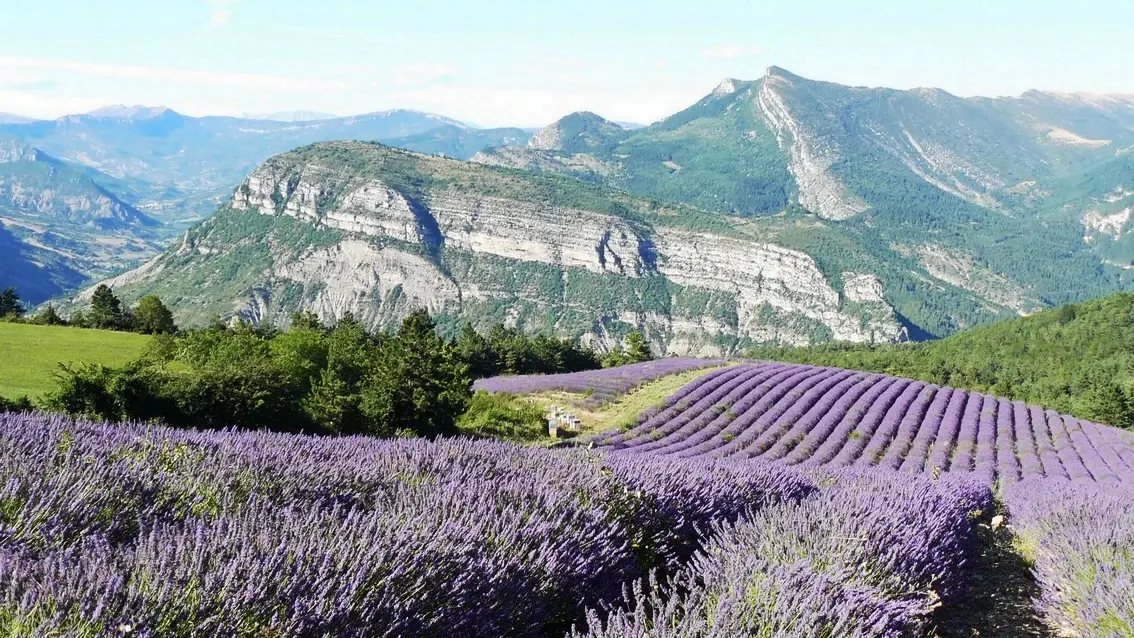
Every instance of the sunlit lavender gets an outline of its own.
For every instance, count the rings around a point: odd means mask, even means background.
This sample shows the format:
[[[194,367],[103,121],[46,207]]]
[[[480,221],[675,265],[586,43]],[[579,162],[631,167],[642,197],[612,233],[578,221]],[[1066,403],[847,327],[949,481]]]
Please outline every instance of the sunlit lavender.
[[[587,395],[580,404],[588,408],[596,408],[646,383],[668,375],[704,368],[722,365],[723,361],[719,360],[684,357],[671,357],[618,367],[564,374],[503,376],[477,380],[473,385],[473,389],[495,393],[500,392],[520,395],[551,391],[559,391]]]

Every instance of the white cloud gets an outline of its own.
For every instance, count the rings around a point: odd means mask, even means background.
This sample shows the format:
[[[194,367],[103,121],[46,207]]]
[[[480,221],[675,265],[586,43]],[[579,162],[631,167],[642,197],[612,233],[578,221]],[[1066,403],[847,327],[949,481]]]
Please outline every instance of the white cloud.
[[[0,104],[3,104],[3,111],[30,117],[49,119],[57,117],[64,114],[83,113],[114,103],[113,99],[103,98],[77,97],[64,97],[31,92],[15,91],[0,89]]]
[[[429,63],[419,63],[417,64],[409,64],[398,67],[395,71],[394,83],[400,86],[410,86],[425,85],[437,80],[453,76],[460,70],[452,65]]]
[[[222,26],[227,24],[232,16],[232,12],[229,7],[233,4],[235,0],[204,0],[210,7],[210,24],[217,26]]]
[[[764,51],[758,46],[753,45],[727,44],[705,48],[700,51],[702,57],[714,59],[733,59],[743,57],[748,57],[761,54]]]
[[[127,65],[108,65],[93,63],[35,58],[0,57],[0,68],[29,70],[70,72],[90,76],[159,81],[166,83],[247,88],[268,91],[290,92],[295,91],[343,91],[351,88],[351,84],[340,81],[309,78],[255,74]]]

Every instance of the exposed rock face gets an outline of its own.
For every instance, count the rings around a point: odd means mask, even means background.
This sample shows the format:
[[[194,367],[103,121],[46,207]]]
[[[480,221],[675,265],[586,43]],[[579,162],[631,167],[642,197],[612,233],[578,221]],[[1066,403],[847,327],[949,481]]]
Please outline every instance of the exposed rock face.
[[[868,205],[859,198],[850,193],[831,171],[831,167],[843,157],[832,141],[836,138],[823,137],[810,130],[805,123],[795,116],[781,92],[792,87],[793,78],[772,68],[762,82],[758,96],[757,103],[766,122],[775,133],[781,147],[791,158],[789,168],[797,183],[799,191],[799,203],[822,217],[837,220],[850,218],[868,209]]]
[[[1040,309],[1044,306],[1020,287],[1001,275],[975,264],[970,256],[953,252],[938,245],[926,244],[917,248],[923,265],[932,276],[961,288],[975,292],[992,302],[1013,310],[1022,316]]]
[[[860,320],[840,311],[839,296],[822,274],[811,257],[804,253],[770,244],[758,244],[712,235],[660,229],[657,238],[658,251],[662,255],[660,272],[676,283],[690,287],[725,292],[736,299],[740,335],[757,341],[774,340],[762,338],[767,332],[760,319],[760,309],[766,305],[786,313],[798,314],[818,322],[830,330],[833,338],[842,341],[882,341],[896,335],[899,329],[884,301],[879,300],[880,315],[865,326]],[[797,337],[786,341],[797,343],[807,339]]]
[[[194,282],[236,269],[240,283],[220,311],[255,321],[285,323],[292,312],[308,308],[331,322],[349,311],[373,328],[388,327],[416,307],[444,316],[507,322],[530,329],[552,328],[601,347],[612,346],[631,328],[642,328],[658,351],[679,354],[726,354],[760,342],[801,344],[819,340],[886,341],[901,331],[876,277],[853,273],[846,294],[839,294],[809,255],[766,242],[676,228],[648,219],[621,216],[588,208],[439,185],[408,193],[393,186],[380,172],[350,175],[319,161],[267,162],[235,190],[230,206],[155,263],[120,280],[127,289],[143,293],[187,275]],[[282,220],[243,238],[220,238],[216,227],[246,228],[241,216]],[[273,228],[309,228],[322,238],[308,247],[290,245]],[[257,264],[226,264],[233,246],[269,246]]]
[[[427,259],[392,248],[378,248],[361,239],[346,239],[336,245],[314,250],[299,260],[285,264],[278,270],[278,276],[317,291],[306,303],[306,308],[324,317],[340,317],[350,311],[367,324],[377,326],[383,323],[384,313],[404,314],[416,308],[423,308],[435,314],[459,310],[460,291],[456,284]],[[384,300],[378,304],[369,303],[371,299]],[[385,307],[387,303],[397,305],[393,309]]]
[[[598,273],[614,273],[626,276],[641,276],[653,266],[646,244],[632,224],[620,218],[580,209],[535,204],[479,195],[441,191],[429,197],[427,204],[444,236],[446,247],[499,256],[505,258],[566,267],[579,267]]]

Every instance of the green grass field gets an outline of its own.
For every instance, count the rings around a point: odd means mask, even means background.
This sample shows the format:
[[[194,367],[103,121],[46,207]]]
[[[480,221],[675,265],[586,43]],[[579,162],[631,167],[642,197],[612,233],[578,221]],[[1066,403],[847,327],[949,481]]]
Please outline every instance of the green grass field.
[[[15,398],[26,395],[34,400],[55,388],[55,375],[59,370],[59,364],[97,363],[112,366],[125,364],[140,354],[150,337],[138,334],[64,327],[0,323],[0,396]]]

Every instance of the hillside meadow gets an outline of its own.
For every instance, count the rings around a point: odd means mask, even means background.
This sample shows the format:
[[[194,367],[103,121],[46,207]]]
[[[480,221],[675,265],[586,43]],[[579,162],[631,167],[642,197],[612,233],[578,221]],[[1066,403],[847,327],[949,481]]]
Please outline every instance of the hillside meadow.
[[[91,363],[112,366],[123,365],[139,356],[152,337],[139,334],[58,326],[45,326],[11,323],[0,323],[0,397],[12,399],[27,396],[35,401],[56,387],[55,375],[60,371],[60,364],[73,365]]]

